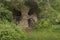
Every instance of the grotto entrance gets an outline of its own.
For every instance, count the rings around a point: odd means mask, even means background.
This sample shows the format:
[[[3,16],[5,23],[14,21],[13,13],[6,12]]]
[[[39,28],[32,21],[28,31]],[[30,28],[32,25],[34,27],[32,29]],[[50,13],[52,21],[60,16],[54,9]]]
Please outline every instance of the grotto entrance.
[[[33,28],[38,19],[38,14],[37,10],[38,12],[38,7],[36,3],[33,3],[35,4],[31,6],[31,4],[29,4],[29,1],[27,4],[23,5],[19,11],[14,9],[13,13],[13,17],[16,23],[17,24],[18,24],[23,27],[26,28],[26,27],[30,27],[31,28],[32,26]],[[28,5],[28,6],[27,7],[27,5]]]
[[[19,25],[19,23],[21,20],[22,16],[21,15],[21,11],[19,11],[15,9],[13,9],[12,13],[13,11],[13,18],[17,25],[18,23]]]
[[[37,21],[37,15],[35,11],[33,11],[33,9],[29,7],[25,6],[23,6],[20,11],[13,9],[13,18],[16,23],[17,24],[18,24],[23,27],[25,28],[29,27],[32,28],[35,24]]]
[[[36,23],[38,18],[37,19],[37,14],[34,10],[34,9],[24,5],[20,10],[20,11],[13,9],[13,19],[15,20],[16,24],[18,24],[23,27],[25,28],[29,27],[32,28],[35,24]]]

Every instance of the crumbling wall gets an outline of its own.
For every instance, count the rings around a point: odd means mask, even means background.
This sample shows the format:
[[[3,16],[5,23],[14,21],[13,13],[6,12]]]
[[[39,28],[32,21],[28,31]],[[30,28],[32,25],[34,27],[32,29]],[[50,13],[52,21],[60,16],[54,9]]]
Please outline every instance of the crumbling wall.
[[[39,13],[36,11],[38,11],[38,7],[36,3],[32,1],[33,4],[30,4],[27,0],[24,5],[23,5],[19,11],[14,9],[13,16],[14,19],[16,23],[25,28],[28,27],[33,27],[37,21],[38,19],[37,15],[38,16],[37,14]]]

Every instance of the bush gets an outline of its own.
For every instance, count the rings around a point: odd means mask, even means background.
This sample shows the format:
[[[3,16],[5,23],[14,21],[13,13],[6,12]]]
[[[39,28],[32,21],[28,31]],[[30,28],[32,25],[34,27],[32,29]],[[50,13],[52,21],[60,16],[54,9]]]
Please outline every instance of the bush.
[[[0,3],[0,19],[5,19],[9,21],[13,21],[11,20],[13,19],[12,12],[7,9],[8,8],[3,5],[5,4]]]
[[[26,36],[27,38],[27,33],[20,27],[17,25],[13,23],[8,22],[7,20],[3,21],[0,20],[0,40],[27,40]]]

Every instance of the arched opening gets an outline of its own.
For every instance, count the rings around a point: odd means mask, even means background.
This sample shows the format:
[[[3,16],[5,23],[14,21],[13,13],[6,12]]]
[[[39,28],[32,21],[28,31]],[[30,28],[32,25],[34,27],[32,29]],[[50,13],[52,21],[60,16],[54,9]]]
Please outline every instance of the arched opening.
[[[28,13],[28,14],[30,17],[33,13],[33,9],[31,8]]]
[[[20,11],[13,9],[13,18],[18,25],[19,21],[23,18],[22,17],[21,11]]]

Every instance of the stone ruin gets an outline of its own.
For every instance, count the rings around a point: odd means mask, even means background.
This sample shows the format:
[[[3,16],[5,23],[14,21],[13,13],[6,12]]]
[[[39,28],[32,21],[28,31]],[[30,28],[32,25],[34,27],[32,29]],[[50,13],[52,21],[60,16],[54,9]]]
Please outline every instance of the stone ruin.
[[[34,3],[34,5],[32,5],[33,4],[33,1],[31,5],[29,2],[24,3],[26,4],[21,7],[21,9],[18,11],[18,10],[13,9],[13,18],[14,18],[14,20],[15,20],[16,24],[20,24],[20,26],[27,28],[26,27],[34,27],[35,23],[38,21],[38,7],[36,3]],[[32,5],[32,6],[31,6]]]

